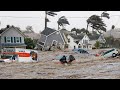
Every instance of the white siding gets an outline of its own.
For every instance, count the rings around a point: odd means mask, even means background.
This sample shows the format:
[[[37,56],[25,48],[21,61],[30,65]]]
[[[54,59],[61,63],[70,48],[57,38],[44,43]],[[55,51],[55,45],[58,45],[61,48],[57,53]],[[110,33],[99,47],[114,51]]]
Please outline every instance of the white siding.
[[[83,44],[84,39],[85,40],[88,40],[88,44],[89,43],[89,39],[90,40],[88,36],[86,34],[79,42],[79,44]]]
[[[74,49],[74,45],[77,49],[78,47],[79,46],[75,43],[73,38],[69,35],[68,34],[68,39],[70,39],[70,43],[68,43],[68,48],[69,50]]]
[[[88,36],[86,35],[79,41],[78,46],[80,43],[81,47],[81,48],[88,49],[92,49],[92,45],[88,45],[86,44],[90,44],[90,40]],[[86,41],[89,41],[87,43],[83,43]]]
[[[89,42],[89,38],[86,34],[83,38],[81,43],[83,43],[84,40],[88,40],[88,44]]]

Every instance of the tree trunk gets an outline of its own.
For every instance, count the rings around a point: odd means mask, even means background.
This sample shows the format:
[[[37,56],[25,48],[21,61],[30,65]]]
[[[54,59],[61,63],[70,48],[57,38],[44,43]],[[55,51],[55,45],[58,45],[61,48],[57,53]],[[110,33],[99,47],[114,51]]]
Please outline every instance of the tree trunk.
[[[45,30],[47,27],[47,11],[45,11]]]
[[[58,31],[60,28],[58,23],[58,25]]]
[[[92,28],[92,33],[94,30],[94,28]]]
[[[87,28],[86,29],[87,31],[86,32],[88,31],[88,26],[89,24],[87,22]],[[87,34],[88,33],[86,33],[86,34]]]
[[[77,36],[77,30],[75,31],[76,33]]]
[[[87,22],[87,26],[86,30],[88,30],[88,24]]]
[[[97,30],[99,34],[103,34],[98,30]]]

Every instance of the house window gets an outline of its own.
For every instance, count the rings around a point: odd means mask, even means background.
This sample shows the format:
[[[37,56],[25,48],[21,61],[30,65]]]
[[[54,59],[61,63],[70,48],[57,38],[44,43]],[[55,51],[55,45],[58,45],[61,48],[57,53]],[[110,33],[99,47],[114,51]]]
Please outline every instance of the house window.
[[[6,37],[4,37],[4,41],[6,44]]]
[[[6,37],[6,41],[7,43],[11,43],[11,37]]]
[[[79,43],[78,48],[81,48],[81,45]]]
[[[70,39],[68,39],[68,43],[70,43]]]
[[[76,46],[74,46],[74,49],[76,49]]]
[[[86,48],[85,44],[83,47],[84,48]]]
[[[88,44],[88,40],[83,40],[83,44]]]
[[[20,37],[16,37],[16,43],[20,43]]]
[[[13,43],[13,38],[11,36],[11,43]]]
[[[85,43],[88,44],[88,40],[85,40]]]
[[[91,48],[91,46],[88,47]]]

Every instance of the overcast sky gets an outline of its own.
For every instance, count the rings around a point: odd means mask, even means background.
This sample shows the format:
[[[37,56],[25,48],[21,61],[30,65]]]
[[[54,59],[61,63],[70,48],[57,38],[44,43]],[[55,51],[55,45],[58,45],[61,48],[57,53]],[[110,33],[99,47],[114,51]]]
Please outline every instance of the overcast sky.
[[[45,25],[44,26],[44,22],[45,12],[43,11],[0,11],[0,22],[1,20],[0,28],[2,28],[6,27],[7,24],[16,26],[21,28],[21,30],[25,30],[26,28],[26,26],[32,26],[34,31],[38,33],[39,32],[43,30]],[[66,28],[67,29],[70,31],[71,29],[75,27],[80,29],[82,28],[86,28],[87,23],[86,22],[86,21],[90,16],[95,14],[96,15],[102,15],[100,14],[104,11],[60,11],[62,12],[57,12],[57,14],[59,14],[54,17],[48,16],[48,17],[51,22],[48,23],[48,27],[52,28],[57,29],[57,21],[59,17],[64,16],[67,18],[70,24],[71,25],[67,25]],[[117,27],[115,28],[120,28],[120,11],[107,11],[110,15],[110,19],[104,18],[103,17],[104,22],[107,26],[107,30],[110,30],[112,25],[114,25]],[[91,30],[90,27],[89,29]]]

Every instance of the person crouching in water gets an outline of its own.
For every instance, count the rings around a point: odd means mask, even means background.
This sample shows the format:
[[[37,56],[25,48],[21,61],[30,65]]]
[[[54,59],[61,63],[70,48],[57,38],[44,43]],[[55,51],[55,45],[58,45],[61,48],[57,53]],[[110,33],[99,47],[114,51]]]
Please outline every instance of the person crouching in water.
[[[71,65],[72,62],[76,60],[75,59],[73,55],[70,55],[69,57],[69,61],[66,63]]]
[[[60,60],[61,64],[67,65],[67,63],[66,56],[64,54],[63,56]]]
[[[75,59],[73,55],[71,55],[69,56],[69,60],[67,62],[66,57],[64,54],[63,56],[60,60],[61,63],[65,65],[69,64],[70,66]]]

